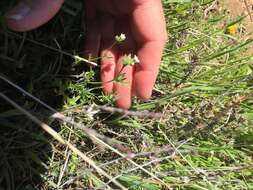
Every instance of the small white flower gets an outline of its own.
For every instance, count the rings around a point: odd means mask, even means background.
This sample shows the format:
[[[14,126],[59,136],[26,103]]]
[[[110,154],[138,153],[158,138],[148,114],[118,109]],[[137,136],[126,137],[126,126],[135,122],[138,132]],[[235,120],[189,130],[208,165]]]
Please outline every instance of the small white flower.
[[[122,41],[126,40],[126,35],[122,33],[120,35],[121,40],[124,40]]]
[[[131,54],[130,54],[126,56],[125,56],[123,60],[123,65],[126,66],[132,66],[136,63],[135,62],[133,59]]]
[[[204,176],[202,177],[203,181],[208,181],[208,177],[206,176]]]
[[[137,55],[134,55],[134,58],[133,58],[135,62],[136,63],[140,63],[140,61]]]
[[[86,112],[87,117],[91,120],[94,120],[94,115],[98,113],[99,111],[100,110],[95,110],[93,105],[91,106],[90,106],[88,110]]]
[[[126,39],[126,35],[122,33],[120,35],[116,35],[115,38],[115,39],[117,43],[121,43],[125,41]]]
[[[132,56],[132,54],[128,54],[130,55],[125,56],[123,60],[123,65],[126,66],[132,66],[136,64],[136,63],[140,63],[140,61],[138,57],[136,55]]]
[[[189,183],[191,181],[189,177],[188,176],[184,176],[183,175],[182,180],[184,183]]]

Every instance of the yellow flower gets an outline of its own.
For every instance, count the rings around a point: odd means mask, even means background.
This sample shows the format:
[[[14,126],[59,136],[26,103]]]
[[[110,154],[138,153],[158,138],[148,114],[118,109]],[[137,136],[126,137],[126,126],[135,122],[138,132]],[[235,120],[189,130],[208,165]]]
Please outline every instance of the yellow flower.
[[[236,33],[237,29],[236,25],[235,24],[230,26],[227,28],[227,33],[234,35]]]

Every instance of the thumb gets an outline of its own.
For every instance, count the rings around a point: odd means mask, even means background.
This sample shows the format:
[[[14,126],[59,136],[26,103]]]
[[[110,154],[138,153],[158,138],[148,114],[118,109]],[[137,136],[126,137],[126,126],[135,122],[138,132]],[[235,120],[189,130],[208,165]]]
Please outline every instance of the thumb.
[[[22,32],[31,30],[36,28],[44,24],[50,20],[59,10],[64,1],[65,0],[22,0],[19,4],[7,13],[6,18],[6,22],[8,27],[13,30],[16,31]]]

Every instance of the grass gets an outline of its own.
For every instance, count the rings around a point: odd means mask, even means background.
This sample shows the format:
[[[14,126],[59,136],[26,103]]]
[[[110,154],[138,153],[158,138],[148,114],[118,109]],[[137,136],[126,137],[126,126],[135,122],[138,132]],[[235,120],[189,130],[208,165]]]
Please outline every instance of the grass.
[[[99,69],[90,67],[72,57],[82,55],[81,47],[85,34],[80,23],[83,23],[81,6],[82,0],[68,0],[61,11],[50,23],[32,32],[21,34],[17,34],[1,27],[0,36],[0,55],[1,73],[30,93],[88,128],[96,130],[105,144],[99,143],[85,134],[82,129],[77,129],[66,123],[59,123],[51,119],[49,111],[0,79],[0,91],[56,130],[68,142],[74,145],[108,174],[129,189],[184,189],[253,189],[253,134],[252,123],[253,119],[252,98],[252,56],[245,53],[251,44],[251,39],[245,39],[241,18],[232,21],[224,12],[224,7],[219,7],[204,17],[204,13],[214,1],[199,0],[180,3],[163,0],[169,33],[169,41],[165,50],[158,79],[152,99],[146,103],[135,100],[132,111],[162,112],[164,117],[158,119],[124,116],[98,109],[95,105],[113,106],[113,96],[104,95],[99,84]],[[99,189],[117,188],[105,178],[99,174],[76,154],[47,134],[7,102],[1,99],[0,116],[0,189]],[[13,2],[0,2],[2,15]],[[98,111],[92,118],[88,116],[90,104],[94,106],[92,111]],[[228,26],[236,26],[237,34],[228,32]],[[118,156],[117,151],[123,153],[126,157]]]

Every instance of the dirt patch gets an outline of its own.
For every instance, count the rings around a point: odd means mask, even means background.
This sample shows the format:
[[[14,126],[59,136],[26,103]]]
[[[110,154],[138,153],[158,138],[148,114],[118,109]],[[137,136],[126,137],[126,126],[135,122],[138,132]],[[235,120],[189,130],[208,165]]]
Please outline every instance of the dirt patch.
[[[247,16],[244,20],[244,25],[247,33],[249,37],[253,38],[253,0],[223,0],[224,6],[228,8],[229,12],[229,13],[231,16],[231,17],[235,18],[239,16]]]

